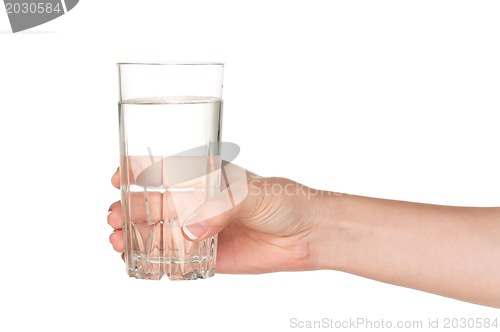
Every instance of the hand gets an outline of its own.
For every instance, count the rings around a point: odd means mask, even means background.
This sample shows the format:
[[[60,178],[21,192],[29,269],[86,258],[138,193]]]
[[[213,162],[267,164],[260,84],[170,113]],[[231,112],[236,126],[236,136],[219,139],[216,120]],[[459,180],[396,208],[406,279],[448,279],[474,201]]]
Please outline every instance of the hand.
[[[379,199],[312,190],[293,181],[281,178],[263,178],[247,173],[248,194],[239,204],[223,213],[216,215],[214,211],[220,210],[221,202],[211,198],[186,219],[183,233],[186,238],[199,241],[220,232],[216,268],[220,273],[256,273],[324,269],[338,270],[377,280],[489,306],[500,308],[500,265],[491,262],[499,262],[500,208],[453,207]],[[122,220],[120,202],[115,202],[110,208],[108,223],[117,230],[109,237],[115,250],[123,252]],[[115,187],[119,187],[118,172],[113,175],[112,182]],[[161,214],[152,212],[153,222],[157,221]]]
[[[247,171],[248,193],[241,203],[229,210],[214,217],[209,213],[214,202],[209,201],[196,211],[196,222],[184,227],[185,239],[199,241],[219,233],[217,260],[217,273],[262,273],[280,271],[312,270],[320,267],[315,250],[318,236],[318,222],[315,213],[322,209],[315,209],[321,202],[320,195],[310,195],[310,189],[300,184],[284,178],[261,178]],[[110,240],[115,250],[123,253],[124,248],[122,228],[121,202],[111,204],[108,222],[115,230],[111,235]],[[119,171],[117,171],[112,178],[112,183],[116,188],[120,188]]]

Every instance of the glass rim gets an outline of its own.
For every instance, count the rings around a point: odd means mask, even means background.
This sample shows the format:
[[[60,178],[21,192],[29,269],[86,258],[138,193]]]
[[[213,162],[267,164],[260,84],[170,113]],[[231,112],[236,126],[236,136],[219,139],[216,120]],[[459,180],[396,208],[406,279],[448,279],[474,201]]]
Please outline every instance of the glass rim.
[[[224,66],[224,63],[220,62],[216,62],[194,61],[140,61],[134,62],[136,61],[133,61],[129,62],[116,62],[117,66],[132,65],[147,65],[160,66],[162,65],[167,66],[171,66],[176,65],[180,66],[184,65],[189,66],[201,65]]]

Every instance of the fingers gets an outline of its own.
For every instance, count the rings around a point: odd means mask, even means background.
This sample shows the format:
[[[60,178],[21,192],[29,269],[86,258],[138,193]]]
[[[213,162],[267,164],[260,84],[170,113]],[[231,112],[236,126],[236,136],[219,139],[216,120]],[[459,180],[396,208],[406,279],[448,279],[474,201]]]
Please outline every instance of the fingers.
[[[157,223],[161,220],[164,220],[163,213],[163,205],[164,199],[162,193],[156,192],[130,192],[128,195],[128,201],[129,203],[128,210],[130,221],[134,223],[143,222],[147,222],[148,224]]]
[[[197,194],[179,192],[174,195],[169,193],[145,192],[137,192],[129,193],[129,217],[133,223],[143,222],[147,221],[147,224],[157,223],[161,220],[178,219],[181,223],[184,236],[190,241],[200,241],[218,233],[233,219],[244,204],[240,205],[248,195],[248,180],[259,176],[229,162],[223,165],[223,176],[226,183],[221,193],[200,205],[204,198]],[[111,205],[108,217],[108,222],[115,230],[121,230],[123,219],[120,202],[116,202]],[[123,251],[123,233],[117,231],[109,237],[116,251]],[[143,176],[144,180],[148,179],[148,183],[158,177],[152,176],[157,173],[161,175],[161,169],[149,166],[148,173]],[[120,172],[119,167],[112,177],[111,182],[116,188],[120,188]],[[200,207],[192,212],[196,205]],[[136,178],[140,180],[140,175]]]
[[[110,206],[107,219],[108,224],[116,230],[110,235],[109,240],[113,247],[115,251],[122,253],[121,257],[124,261],[124,245],[123,238],[122,223],[121,202],[117,201]],[[119,167],[113,175],[111,181],[112,185],[118,189],[120,188],[120,178]]]
[[[144,193],[129,193],[129,203],[130,217],[132,222],[142,222],[146,221],[149,223],[157,223],[165,217],[162,214],[164,202],[164,199],[161,193],[156,193],[147,193],[145,197]],[[109,225],[115,229],[122,229],[123,221],[121,201],[117,201],[110,206],[107,219]],[[144,200],[146,196],[147,200]]]
[[[110,226],[115,229],[121,229],[122,227],[122,219],[121,206],[121,202],[117,201],[110,206],[108,214],[107,221]]]
[[[111,182],[114,187],[118,189],[120,188],[120,176],[119,169],[118,167],[115,173],[114,173],[112,177]]]
[[[122,230],[117,230],[110,235],[109,240],[113,247],[115,251],[123,253],[124,251],[123,232]]]

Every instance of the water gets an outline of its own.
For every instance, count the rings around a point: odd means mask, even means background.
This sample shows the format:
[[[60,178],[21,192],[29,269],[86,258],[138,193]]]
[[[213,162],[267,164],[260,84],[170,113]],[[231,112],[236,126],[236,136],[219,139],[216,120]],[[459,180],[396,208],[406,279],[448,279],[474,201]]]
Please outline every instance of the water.
[[[195,243],[185,240],[181,229],[187,217],[208,199],[220,191],[220,165],[219,150],[222,101],[215,98],[193,97],[176,97],[174,98],[163,98],[127,100],[119,105],[122,196],[126,265],[130,276],[145,279],[159,279],[166,275],[171,279],[189,279],[206,278],[214,274],[216,255],[217,236],[199,242]]]

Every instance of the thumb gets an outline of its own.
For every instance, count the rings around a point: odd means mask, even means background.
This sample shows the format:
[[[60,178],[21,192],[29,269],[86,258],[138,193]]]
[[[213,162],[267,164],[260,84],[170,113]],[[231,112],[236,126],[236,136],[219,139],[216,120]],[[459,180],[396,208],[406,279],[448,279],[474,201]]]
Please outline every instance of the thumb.
[[[188,240],[195,241],[200,241],[216,234],[222,230],[232,220],[236,217],[238,212],[241,208],[248,194],[247,170],[232,164],[228,163],[222,167],[222,173],[226,186],[224,190],[205,202],[190,215],[186,218],[182,228],[184,235]]]
[[[222,230],[235,217],[235,209],[232,205],[227,193],[221,193],[207,201],[196,210],[187,218],[182,227],[183,234],[188,240],[196,242],[203,240],[216,234]]]

